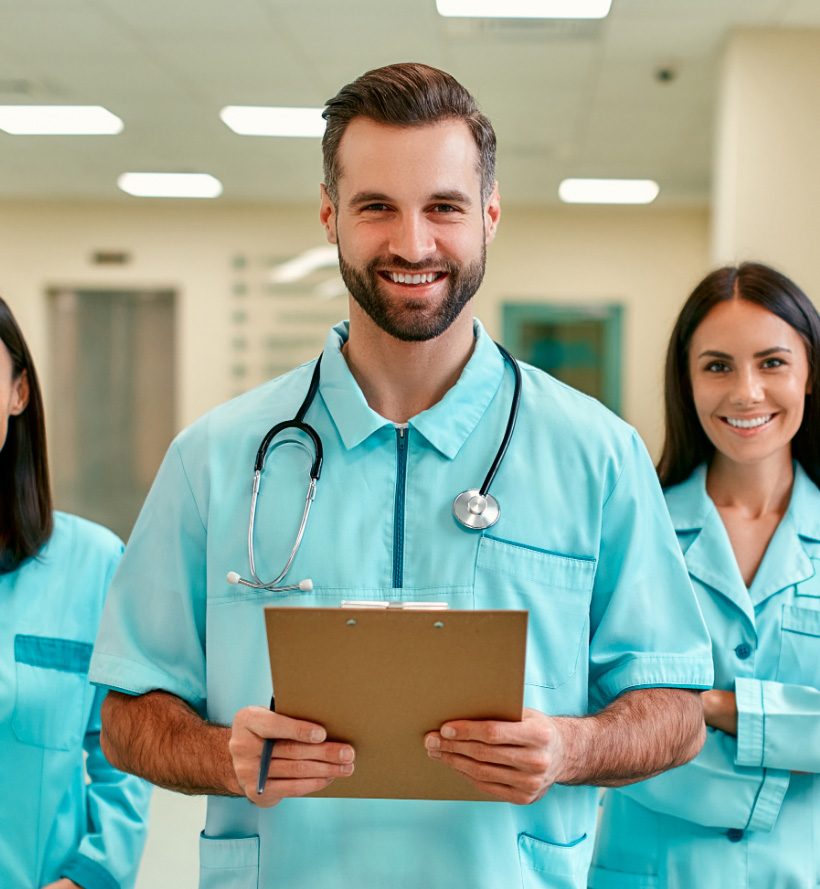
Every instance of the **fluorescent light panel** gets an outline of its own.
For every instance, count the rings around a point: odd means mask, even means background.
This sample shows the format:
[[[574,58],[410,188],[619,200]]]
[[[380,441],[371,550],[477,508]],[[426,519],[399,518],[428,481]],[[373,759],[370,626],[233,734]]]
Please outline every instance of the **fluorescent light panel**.
[[[337,265],[338,261],[337,248],[333,246],[322,246],[310,249],[275,267],[270,274],[270,282],[277,284],[283,284],[295,282],[324,267],[332,267]]]
[[[604,179],[576,179],[564,179],[559,186],[559,198],[566,203],[605,204],[648,204],[655,200],[660,190],[658,184],[652,180]]]
[[[2,105],[0,109],[0,128],[11,135],[111,135],[120,133],[124,127],[123,121],[102,106],[42,105]]]
[[[131,195],[141,197],[186,198],[215,198],[222,194],[222,183],[211,174],[193,173],[126,172],[117,179],[118,188]]]
[[[226,106],[220,112],[220,118],[232,130],[241,135],[273,136],[284,137],[322,137],[325,131],[326,121],[321,117],[323,108],[303,107],[230,106]]]
[[[437,9],[440,15],[450,17],[501,18],[528,18],[537,19],[544,18],[567,19],[601,19],[606,17],[610,10],[612,0],[436,0]]]

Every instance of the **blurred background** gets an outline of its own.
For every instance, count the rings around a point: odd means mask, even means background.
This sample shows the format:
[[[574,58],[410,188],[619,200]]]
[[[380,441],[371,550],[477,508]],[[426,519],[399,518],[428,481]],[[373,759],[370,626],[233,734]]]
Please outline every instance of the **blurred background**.
[[[820,3],[814,0],[617,0],[601,19],[444,17],[433,0],[173,0],[0,0],[0,105],[100,105],[121,120],[121,131],[107,135],[17,135],[0,128],[0,293],[12,305],[32,348],[45,388],[57,505],[102,522],[126,538],[164,450],[174,433],[212,406],[318,353],[329,325],[346,316],[346,297],[317,218],[322,155],[318,136],[276,137],[239,135],[219,118],[225,106],[319,107],[343,85],[368,69],[396,61],[421,61],[449,70],[471,90],[496,127],[503,217],[475,308],[490,332],[516,354],[599,398],[635,426],[656,457],[661,443],[661,380],[664,348],[676,311],[694,284],[714,265],[753,258],[769,262],[795,279],[816,302],[820,293],[820,260],[815,242],[820,228]],[[203,802],[160,793],[139,887],[195,887],[196,838],[202,824]],[[558,197],[563,179],[588,178],[653,179],[660,191],[649,205],[567,204]],[[206,173],[219,181],[213,199],[135,197],[117,186],[122,173]]]

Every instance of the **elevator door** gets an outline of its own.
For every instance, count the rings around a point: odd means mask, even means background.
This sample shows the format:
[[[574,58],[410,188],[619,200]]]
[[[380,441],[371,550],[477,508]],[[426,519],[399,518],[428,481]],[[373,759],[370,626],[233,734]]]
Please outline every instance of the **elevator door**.
[[[56,507],[102,523],[126,540],[175,429],[175,330],[174,293],[166,290],[148,291],[69,289],[52,290],[49,301],[50,334],[49,429],[50,458]]]

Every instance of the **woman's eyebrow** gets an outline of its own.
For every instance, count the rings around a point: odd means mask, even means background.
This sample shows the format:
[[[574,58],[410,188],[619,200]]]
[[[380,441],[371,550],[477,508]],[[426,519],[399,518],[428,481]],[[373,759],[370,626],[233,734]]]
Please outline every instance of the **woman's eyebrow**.
[[[753,358],[760,358],[767,357],[773,354],[781,352],[792,353],[790,348],[783,346],[776,346],[754,353]],[[731,354],[716,350],[706,350],[697,357],[701,358],[706,356],[724,359],[730,359],[734,358]]]

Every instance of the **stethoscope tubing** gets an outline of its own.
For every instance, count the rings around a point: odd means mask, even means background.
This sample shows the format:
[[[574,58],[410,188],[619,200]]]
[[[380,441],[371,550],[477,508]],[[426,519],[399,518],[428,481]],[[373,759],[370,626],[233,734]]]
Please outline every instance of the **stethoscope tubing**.
[[[486,496],[506,453],[513,434],[519,412],[522,378],[520,368],[516,359],[502,346],[496,342],[496,346],[513,371],[514,377],[514,388],[510,411],[504,434],[498,450],[481,487],[479,491],[482,496]]]
[[[323,445],[320,437],[314,428],[303,420],[319,389],[321,354],[315,364],[306,396],[293,419],[275,424],[264,436],[257,451],[255,462],[248,530],[248,557],[252,581],[242,578],[235,572],[228,573],[228,580],[257,590],[280,592],[297,589],[304,590],[312,589],[312,581],[306,579],[291,585],[279,586],[289,570],[301,545],[323,464]],[[310,470],[310,480],[301,519],[294,544],[282,571],[270,582],[263,582],[256,572],[254,553],[254,537],[256,509],[264,463],[273,439],[286,429],[296,429],[307,435],[313,444],[314,457]],[[454,511],[455,519],[468,530],[482,530],[497,521],[499,510],[497,501],[489,495],[489,489],[504,458],[513,434],[519,412],[522,378],[518,362],[504,347],[495,343],[506,362],[510,364],[514,375],[514,390],[508,419],[502,440],[479,491],[465,492],[455,500],[478,494],[482,501],[490,500],[493,505],[494,517],[483,524],[468,524]]]

